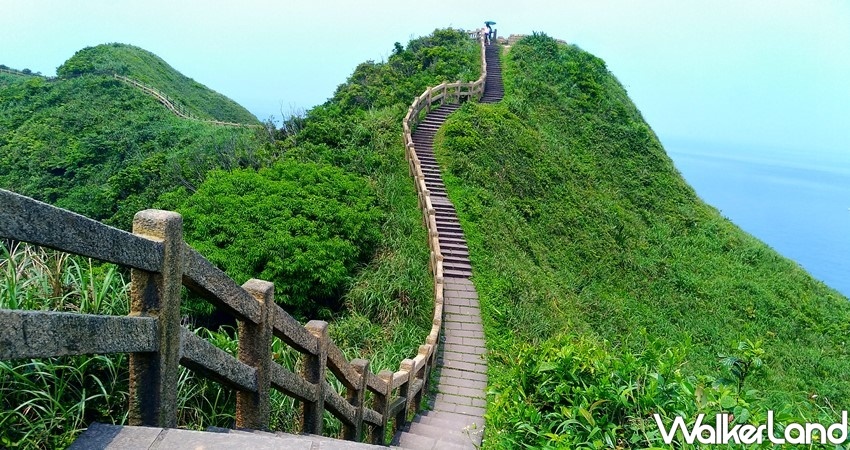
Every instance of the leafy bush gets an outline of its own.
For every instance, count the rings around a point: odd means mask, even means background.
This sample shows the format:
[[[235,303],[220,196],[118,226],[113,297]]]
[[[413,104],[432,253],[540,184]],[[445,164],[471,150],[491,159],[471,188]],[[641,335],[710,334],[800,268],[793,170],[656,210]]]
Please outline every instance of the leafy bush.
[[[371,257],[380,238],[380,212],[375,206],[375,195],[365,179],[348,174],[337,168],[310,163],[287,161],[260,170],[242,169],[230,172],[216,171],[209,173],[207,179],[179,210],[184,215],[186,240],[240,283],[250,278],[261,278],[275,283],[277,301],[293,307],[298,314],[316,313],[319,307],[339,308],[339,302],[357,266],[366,262]]]
[[[676,417],[682,416],[690,428],[699,413],[711,418],[720,413],[730,413],[736,424],[765,424],[768,411],[759,390],[740,390],[735,382],[726,383],[711,376],[687,376],[683,370],[689,350],[687,343],[671,348],[643,336],[643,352],[635,353],[586,336],[559,335],[538,345],[523,344],[509,353],[501,352],[491,355],[491,359],[500,359],[509,371],[489,388],[487,424],[497,431],[488,436],[487,446],[493,448],[666,448],[653,415],[658,414],[668,430]],[[818,421],[831,424],[837,417],[836,412],[807,402],[784,405],[775,412],[776,425],[781,429],[790,422]],[[744,342],[739,345],[741,360],[752,351],[752,346]],[[674,448],[691,448],[679,433]],[[771,448],[767,441],[763,447]]]

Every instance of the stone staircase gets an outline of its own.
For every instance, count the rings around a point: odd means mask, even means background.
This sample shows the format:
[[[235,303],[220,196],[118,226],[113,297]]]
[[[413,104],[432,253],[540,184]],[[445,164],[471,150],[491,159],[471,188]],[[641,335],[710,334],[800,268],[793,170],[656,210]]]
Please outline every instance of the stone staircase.
[[[433,139],[438,129],[459,105],[443,105],[429,113],[413,133],[416,154],[420,161],[436,215],[439,243],[443,253],[445,279],[443,341],[438,358],[439,374],[436,382],[438,393],[430,404],[432,410],[420,414],[396,436],[394,443],[400,447],[418,450],[433,449],[472,449],[480,447],[483,433],[486,401],[485,392],[487,381],[484,336],[477,294],[469,278],[473,275],[467,245],[455,210],[448,198],[433,151]],[[504,95],[498,46],[490,45],[485,48],[487,75],[482,103],[500,102]]]
[[[412,134],[416,153],[421,163],[426,185],[434,207],[440,245],[444,258],[444,309],[443,332],[436,373],[437,394],[429,403],[430,410],[420,413],[393,438],[393,448],[416,449],[474,449],[480,447],[484,428],[485,392],[487,383],[485,345],[477,293],[471,281],[472,272],[467,244],[455,210],[448,198],[433,150],[433,139],[438,129],[459,105],[447,104],[431,111]],[[211,429],[206,432],[189,430],[148,427],[107,425],[95,423],[72,444],[71,449],[223,449],[248,448],[255,450],[288,448],[309,450],[328,449],[364,449],[381,447],[372,445],[312,435],[298,435],[249,430]],[[485,48],[487,72],[482,103],[499,102],[504,95],[498,46],[490,45]]]
[[[499,46],[495,45],[488,45],[485,49],[485,58],[487,65],[487,74],[485,82],[485,88],[481,103],[493,103],[501,101],[504,96],[504,87],[502,79],[502,73],[499,55]]]

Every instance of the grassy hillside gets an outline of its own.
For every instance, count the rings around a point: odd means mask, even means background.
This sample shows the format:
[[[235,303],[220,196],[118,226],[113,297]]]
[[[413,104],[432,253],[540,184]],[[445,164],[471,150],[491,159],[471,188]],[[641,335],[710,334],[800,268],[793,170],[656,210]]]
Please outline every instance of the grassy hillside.
[[[195,116],[199,118],[250,124],[258,124],[257,118],[236,102],[212,90],[175,70],[163,60],[151,52],[131,45],[112,43],[82,49],[57,69],[57,75],[61,78],[93,74],[108,75],[117,74],[127,76],[150,86],[176,100]]]
[[[215,168],[253,163],[252,153],[260,146],[256,130],[216,126],[179,118],[150,96],[109,76],[101,75],[85,75],[51,82],[39,77],[27,77],[0,85],[0,186],[86,215],[128,229],[133,214],[138,210],[150,207],[162,193],[184,186],[194,188],[201,182],[206,171]]]
[[[468,104],[450,118],[437,137],[437,156],[446,169],[446,184],[466,232],[484,315],[490,357],[491,395],[488,407],[488,436],[494,449],[512,445],[595,446],[657,446],[657,428],[649,419],[650,412],[734,411],[739,421],[753,420],[769,407],[810,418],[850,407],[850,360],[846,343],[850,325],[850,305],[846,298],[812,278],[803,269],[735,226],[699,199],[676,170],[658,140],[603,61],[575,47],[561,45],[541,34],[519,41],[504,58],[506,98],[498,105]]]
[[[11,84],[32,77],[25,75],[0,71],[0,86]]]

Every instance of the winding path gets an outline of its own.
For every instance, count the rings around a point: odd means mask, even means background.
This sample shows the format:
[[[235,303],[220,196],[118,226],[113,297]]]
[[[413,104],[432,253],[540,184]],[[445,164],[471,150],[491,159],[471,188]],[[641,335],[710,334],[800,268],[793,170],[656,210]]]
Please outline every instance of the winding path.
[[[459,105],[444,105],[431,111],[415,130],[412,138],[424,179],[426,194],[433,208],[439,242],[438,253],[442,255],[443,299],[442,331],[435,374],[437,394],[429,403],[431,410],[422,413],[396,435],[393,444],[405,449],[478,449],[482,441],[486,401],[487,369],[485,343],[477,293],[470,279],[473,272],[463,231],[454,208],[447,195],[433,150],[433,138],[439,128]],[[285,448],[302,448],[306,450],[377,448],[363,443],[339,440],[313,435],[296,435],[250,430],[209,429],[218,433],[152,427],[93,424],[72,444],[71,449],[114,448],[123,449],[186,448],[250,448],[254,450]],[[500,102],[504,94],[497,45],[485,47],[486,73],[482,103]],[[408,377],[407,372],[402,372],[401,377]],[[480,88],[480,79],[474,83]]]
[[[446,193],[439,167],[433,153],[433,139],[438,129],[459,105],[444,105],[430,112],[413,134],[416,154],[421,162],[426,184],[435,210],[440,246],[443,251],[445,284],[444,299],[443,340],[438,358],[437,395],[430,404],[432,410],[420,414],[397,436],[394,443],[404,449],[459,449],[476,448],[480,446],[483,433],[486,400],[485,391],[487,383],[485,344],[477,293],[470,279],[472,272],[467,245],[455,210]],[[487,73],[482,103],[500,102],[504,93],[497,45],[488,45],[485,50]]]

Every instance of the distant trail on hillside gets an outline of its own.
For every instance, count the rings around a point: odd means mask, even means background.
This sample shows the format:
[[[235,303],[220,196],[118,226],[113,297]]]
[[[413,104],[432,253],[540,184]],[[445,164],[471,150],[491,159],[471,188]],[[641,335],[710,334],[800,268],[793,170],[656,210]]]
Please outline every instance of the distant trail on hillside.
[[[154,97],[176,115],[182,118],[222,126],[249,127],[261,127],[261,125],[246,124],[214,120],[202,119],[193,116],[188,112],[179,107],[172,99],[152,87],[128,77],[116,74],[113,74],[113,77]]]
[[[186,119],[222,126],[245,127],[262,127],[262,125],[240,123],[196,118],[169,97],[152,87],[131,78],[117,74],[113,74],[113,77],[155,98],[167,108],[179,117]],[[58,81],[60,78],[46,76],[36,73],[28,73],[9,68],[4,68],[0,67],[0,73],[6,73],[21,76],[38,77],[50,82]]]

